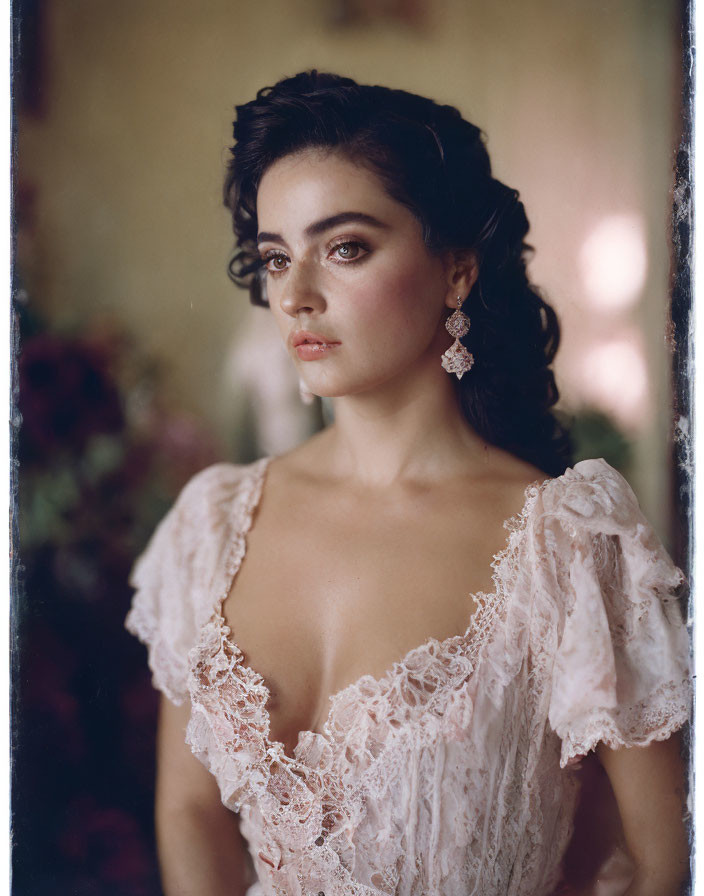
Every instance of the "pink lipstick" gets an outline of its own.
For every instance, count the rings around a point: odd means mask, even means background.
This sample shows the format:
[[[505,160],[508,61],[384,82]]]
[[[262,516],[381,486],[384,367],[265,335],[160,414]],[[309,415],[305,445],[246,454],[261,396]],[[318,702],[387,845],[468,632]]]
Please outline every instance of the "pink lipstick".
[[[335,348],[341,344],[340,342],[319,334],[304,330],[297,330],[292,332],[290,339],[291,344],[295,349],[298,356],[301,360],[317,360],[330,354]]]

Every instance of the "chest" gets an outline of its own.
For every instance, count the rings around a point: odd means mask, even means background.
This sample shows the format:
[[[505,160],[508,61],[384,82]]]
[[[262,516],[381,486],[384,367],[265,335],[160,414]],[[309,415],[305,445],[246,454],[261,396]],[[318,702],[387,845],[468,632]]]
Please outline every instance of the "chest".
[[[475,609],[474,593],[493,591],[491,559],[505,546],[507,534],[502,522],[516,510],[516,495],[507,495],[490,507],[486,502],[458,501],[452,495],[418,495],[395,501],[369,501],[342,494],[279,493],[262,505],[247,539],[247,551],[223,607],[224,616],[249,665],[263,676],[272,694],[268,706],[272,737],[291,747],[301,730],[320,730],[327,716],[329,697],[366,674],[379,678],[414,648],[432,638],[443,640],[465,632]]]

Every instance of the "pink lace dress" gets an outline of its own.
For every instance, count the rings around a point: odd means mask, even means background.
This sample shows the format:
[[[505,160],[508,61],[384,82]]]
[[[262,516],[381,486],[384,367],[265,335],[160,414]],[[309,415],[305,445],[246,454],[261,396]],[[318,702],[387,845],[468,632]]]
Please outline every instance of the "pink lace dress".
[[[522,511],[505,523],[507,543],[492,561],[494,592],[475,595],[477,607],[465,632],[441,641],[431,638],[402,657],[381,679],[367,675],[332,696],[323,732],[301,731],[293,757],[269,737],[267,682],[247,663],[220,609],[241,563],[269,461],[265,458],[247,466],[216,464],[190,480],[136,564],[130,581],[137,590],[125,625],[148,645],[154,684],[176,704],[191,700],[186,742],[218,781],[223,804],[238,814],[258,878],[250,893],[295,896],[432,896],[538,896],[551,893],[561,879],[561,861],[571,835],[579,788],[578,761],[601,740],[613,748],[664,739],[686,722],[690,713],[691,681],[688,635],[673,590],[684,580],[643,515],[626,480],[602,459],[582,461],[559,477],[528,486]]]

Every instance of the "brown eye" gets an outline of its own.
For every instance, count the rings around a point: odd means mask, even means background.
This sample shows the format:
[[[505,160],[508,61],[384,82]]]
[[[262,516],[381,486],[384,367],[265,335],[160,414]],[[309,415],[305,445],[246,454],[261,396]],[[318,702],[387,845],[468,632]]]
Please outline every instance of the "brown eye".
[[[286,256],[281,254],[272,254],[264,257],[266,270],[275,273],[285,271],[288,260]]]

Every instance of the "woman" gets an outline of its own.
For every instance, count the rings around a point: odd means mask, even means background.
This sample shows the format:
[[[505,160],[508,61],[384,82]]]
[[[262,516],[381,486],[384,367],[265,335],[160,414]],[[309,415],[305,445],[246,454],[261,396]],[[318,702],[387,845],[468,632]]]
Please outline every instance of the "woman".
[[[306,391],[333,399],[335,423],[290,453],[244,466],[219,463],[189,482],[132,572],[137,591],[127,625],[148,644],[155,683],[163,692],[159,729],[156,821],[165,891],[171,894],[315,894],[531,894],[567,892],[561,863],[571,837],[583,766],[603,769],[620,822],[598,858],[613,893],[675,895],[688,867],[678,732],[689,716],[688,641],[673,590],[685,579],[660,544],[625,480],[601,458],[569,466],[569,439],[550,411],[558,397],[550,367],[560,338],[556,316],[525,278],[527,220],[516,193],[494,179],[480,132],[452,108],[409,94],[311,71],[280,82],[238,109],[225,193],[239,248],[230,268],[256,303],[269,305]]]

